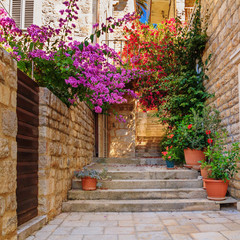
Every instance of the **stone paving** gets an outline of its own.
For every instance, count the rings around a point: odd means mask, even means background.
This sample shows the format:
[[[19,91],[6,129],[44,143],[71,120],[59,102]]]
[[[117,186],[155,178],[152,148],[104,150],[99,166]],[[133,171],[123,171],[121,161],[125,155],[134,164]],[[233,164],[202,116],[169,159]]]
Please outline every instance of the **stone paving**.
[[[84,213],[80,212],[66,213],[62,213],[48,224],[28,238],[26,240],[240,240],[240,212],[233,210],[224,210],[226,211],[184,212],[139,212],[133,213],[129,212],[123,213]]]

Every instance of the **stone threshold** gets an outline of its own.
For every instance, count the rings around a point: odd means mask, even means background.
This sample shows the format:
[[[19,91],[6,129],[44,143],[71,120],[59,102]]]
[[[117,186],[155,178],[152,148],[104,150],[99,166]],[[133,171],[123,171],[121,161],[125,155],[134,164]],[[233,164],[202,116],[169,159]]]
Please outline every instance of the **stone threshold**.
[[[41,216],[38,216],[27,222],[18,227],[17,232],[18,240],[23,240],[30,236],[32,234],[36,231],[37,231],[44,226],[47,222],[47,216],[45,215]]]

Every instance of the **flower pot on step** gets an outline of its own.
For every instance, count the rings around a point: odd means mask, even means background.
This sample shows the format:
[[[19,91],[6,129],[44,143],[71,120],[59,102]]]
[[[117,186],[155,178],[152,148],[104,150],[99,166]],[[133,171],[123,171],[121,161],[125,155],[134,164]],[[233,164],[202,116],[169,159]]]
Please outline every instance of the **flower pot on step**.
[[[166,160],[167,168],[170,169],[174,168],[175,163],[173,162],[175,161],[170,161]]]
[[[184,154],[186,163],[187,164],[185,165],[194,166],[198,165],[198,167],[201,163],[198,162],[205,159],[205,157],[204,152],[200,150],[198,150],[187,148],[189,149],[184,149]]]
[[[207,166],[203,168],[201,168],[201,175],[203,178],[204,179],[208,178],[209,176],[210,174],[211,176],[211,166]]]
[[[82,177],[82,189],[86,191],[91,191],[96,190],[97,186],[96,188],[97,183],[97,179],[95,178],[88,177],[84,177],[83,179]]]
[[[229,180],[225,180],[227,181],[225,182],[222,180],[209,179],[205,179],[206,188],[208,199],[211,200],[220,201],[225,200],[228,187],[229,183]]]
[[[203,168],[201,168],[201,175],[203,179],[203,188],[206,189],[205,180],[206,179],[208,178],[212,171],[211,170],[211,166],[207,166]]]

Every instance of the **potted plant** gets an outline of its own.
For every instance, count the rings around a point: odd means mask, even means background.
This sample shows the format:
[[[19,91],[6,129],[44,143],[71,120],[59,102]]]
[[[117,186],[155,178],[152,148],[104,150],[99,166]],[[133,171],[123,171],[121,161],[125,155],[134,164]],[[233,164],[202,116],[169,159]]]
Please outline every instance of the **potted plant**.
[[[81,178],[82,182],[82,189],[88,191],[96,190],[98,188],[96,187],[101,187],[101,183],[96,180],[98,180],[102,179],[101,176],[103,175],[105,176],[107,172],[107,169],[105,168],[100,172],[93,169],[88,169],[85,167],[84,166],[83,170],[79,171],[75,171],[74,173],[75,177],[80,178]]]
[[[166,162],[167,168],[169,169],[173,169],[175,165],[176,154],[175,152],[176,150],[177,149],[173,148],[173,146],[169,146],[171,147],[166,147],[166,151],[163,151],[162,154],[163,158]]]
[[[184,150],[185,161],[188,166],[196,166],[202,165],[200,161],[204,162],[205,158],[204,151],[208,145],[211,132],[215,132],[219,126],[220,120],[219,116],[219,112],[212,108],[206,107],[201,111],[203,112],[198,112],[191,108],[192,114],[184,117],[181,123],[177,126],[177,130],[179,137],[179,142]]]
[[[206,146],[206,138],[202,124],[202,118],[197,115],[198,116],[186,115],[181,122],[177,127],[177,131],[179,136],[179,143],[184,151],[184,155],[187,167],[188,166],[198,166],[200,165],[199,161],[204,160],[205,156],[203,151]]]
[[[209,175],[209,178],[205,179],[206,188],[208,197],[208,199],[212,200],[216,200],[220,201],[225,199],[230,179],[237,173],[237,163],[240,159],[239,151],[240,151],[239,143],[234,143],[230,146],[224,145],[226,137],[226,134],[223,135],[216,132],[216,138],[212,145],[208,146],[205,152],[206,157],[210,159],[210,163],[211,171]]]

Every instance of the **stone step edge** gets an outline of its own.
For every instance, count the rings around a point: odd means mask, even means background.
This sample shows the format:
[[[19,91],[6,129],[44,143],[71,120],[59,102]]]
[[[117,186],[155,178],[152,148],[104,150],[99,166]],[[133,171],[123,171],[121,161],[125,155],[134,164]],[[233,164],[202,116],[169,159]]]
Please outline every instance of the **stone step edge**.
[[[92,191],[86,191],[79,189],[72,189],[67,192],[71,193],[88,192],[91,194],[97,193],[100,192],[174,192],[189,191],[193,192],[194,191],[207,191],[202,188],[185,188],[167,189],[152,189],[148,188],[150,189],[99,189]]]
[[[190,182],[188,181],[197,182],[202,181],[202,179],[111,179],[109,180],[99,180],[99,182],[126,182],[124,183],[130,182],[128,183],[137,182],[141,183],[144,182]],[[72,181],[80,182],[83,180],[79,179],[72,179]]]
[[[238,201],[230,197],[229,197],[224,201],[212,201],[205,199],[174,199],[154,200],[150,199],[146,200],[70,200],[66,202],[63,202],[62,207],[62,212],[149,212],[153,212],[160,211],[158,212],[171,211],[219,211],[222,205],[227,204],[232,204]]]
[[[149,199],[147,200],[70,200],[67,202],[63,202],[62,207],[62,212],[163,212],[168,211],[166,212],[173,211],[207,211],[205,210],[214,211],[220,211],[220,204],[210,201],[206,199],[173,199],[155,200]]]
[[[186,203],[184,202],[191,203],[196,203],[194,202],[201,203],[209,203],[222,204],[237,203],[237,200],[231,197],[225,197],[227,198],[223,201],[216,201],[205,199],[196,198],[194,199],[155,199],[127,200],[69,200],[62,203],[71,203],[75,204],[82,203],[92,204],[90,203],[117,204],[121,203],[123,204],[127,203],[128,204],[137,204],[156,203]]]

